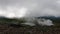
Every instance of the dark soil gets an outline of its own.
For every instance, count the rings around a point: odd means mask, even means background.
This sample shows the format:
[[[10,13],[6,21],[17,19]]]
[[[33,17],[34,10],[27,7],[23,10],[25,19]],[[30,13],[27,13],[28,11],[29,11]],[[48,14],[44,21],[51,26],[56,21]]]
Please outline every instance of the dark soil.
[[[0,34],[60,34],[60,26],[54,27],[55,26],[47,27],[48,30],[44,29],[46,30],[42,29],[46,27],[41,27],[43,28],[39,27],[35,26],[37,27],[31,27],[27,26],[16,28],[18,27],[12,26],[4,25],[0,25]]]

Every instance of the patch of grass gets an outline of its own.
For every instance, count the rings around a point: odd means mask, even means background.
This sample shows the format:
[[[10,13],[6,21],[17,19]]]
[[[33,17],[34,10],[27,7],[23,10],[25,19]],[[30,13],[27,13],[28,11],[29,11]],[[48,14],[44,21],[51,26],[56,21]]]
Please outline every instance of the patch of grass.
[[[13,23],[18,24],[20,24],[26,22],[26,20],[24,19],[17,19],[13,18],[15,19],[4,18],[0,18],[0,24],[15,24]]]

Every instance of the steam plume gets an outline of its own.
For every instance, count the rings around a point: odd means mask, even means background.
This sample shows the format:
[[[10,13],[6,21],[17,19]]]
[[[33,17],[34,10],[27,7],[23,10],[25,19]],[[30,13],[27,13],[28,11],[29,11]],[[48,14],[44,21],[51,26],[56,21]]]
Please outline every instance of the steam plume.
[[[39,17],[39,16],[49,16],[49,15],[55,16],[57,17],[60,16],[60,0],[0,0],[0,16],[4,16],[8,18],[21,18],[21,17]],[[48,20],[44,23],[43,24],[45,24],[45,25],[49,23],[46,23],[47,22],[51,20]],[[38,22],[39,22],[39,19]],[[45,23],[46,23],[46,24]]]
[[[23,24],[33,26],[41,26],[39,25],[44,26],[44,25],[49,26],[54,25],[52,21],[48,19],[46,20],[47,19],[43,19],[31,18],[26,18],[27,22],[21,24]]]

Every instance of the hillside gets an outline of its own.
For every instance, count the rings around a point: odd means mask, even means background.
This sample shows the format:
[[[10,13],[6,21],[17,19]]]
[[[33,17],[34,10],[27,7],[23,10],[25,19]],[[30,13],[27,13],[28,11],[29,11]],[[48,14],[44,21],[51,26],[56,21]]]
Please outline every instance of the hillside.
[[[0,18],[0,34],[60,34],[60,23],[58,23],[54,21],[54,26],[29,26],[27,25],[23,26],[20,24],[21,22],[24,23],[25,21],[26,20],[19,19],[19,20],[14,18],[14,19],[2,18]],[[15,23],[15,24],[14,25],[14,23]]]

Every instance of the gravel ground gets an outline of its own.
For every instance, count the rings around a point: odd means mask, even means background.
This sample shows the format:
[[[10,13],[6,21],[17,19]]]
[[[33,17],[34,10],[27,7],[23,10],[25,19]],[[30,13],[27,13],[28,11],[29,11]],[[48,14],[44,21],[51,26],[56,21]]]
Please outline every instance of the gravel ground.
[[[45,32],[42,28],[38,27],[20,27],[18,28],[6,25],[0,25],[0,34],[60,34],[60,26],[56,27],[48,27],[47,26],[48,30],[44,29],[46,30]],[[44,26],[43,28],[45,28]]]

